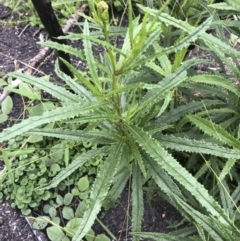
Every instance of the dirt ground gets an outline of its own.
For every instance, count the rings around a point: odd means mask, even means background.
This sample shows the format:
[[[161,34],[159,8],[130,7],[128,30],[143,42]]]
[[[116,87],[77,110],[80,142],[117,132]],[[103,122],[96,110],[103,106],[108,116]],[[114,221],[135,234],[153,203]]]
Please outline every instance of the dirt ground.
[[[0,73],[2,76],[6,73],[23,67],[32,58],[39,52],[40,46],[35,43],[39,40],[39,34],[42,33],[46,36],[45,32],[40,30],[36,27],[32,27],[22,24],[15,26],[7,26],[3,21],[13,18],[11,11],[0,4]],[[42,233],[33,231],[26,218],[22,216],[18,210],[11,208],[9,201],[0,204],[0,241],[13,241],[17,240],[32,241],[48,241],[47,237]],[[151,207],[146,204],[146,207],[143,222],[143,231],[150,231],[161,232],[165,233],[168,232],[166,220],[171,221],[181,220],[181,216],[176,211],[176,210],[167,203],[162,201],[152,203]],[[125,219],[126,215],[125,209],[127,206],[127,201],[128,193],[126,189],[116,206],[110,210],[106,212],[102,221],[119,240],[131,240],[126,234],[130,231],[130,225],[128,225]],[[9,122],[4,125],[0,125],[0,132],[7,126],[12,124],[17,118],[22,118],[21,115],[24,111],[24,104],[22,98],[13,93],[14,107],[11,113]],[[55,54],[51,54],[43,63],[39,69],[41,72],[34,71],[34,75],[40,75],[43,73],[51,76],[52,80],[57,81],[53,72],[53,66],[55,59]],[[84,64],[76,60],[72,59],[76,66],[85,68]],[[103,232],[99,225],[95,225],[94,229],[98,234]],[[81,47],[81,42],[76,43],[80,49]]]

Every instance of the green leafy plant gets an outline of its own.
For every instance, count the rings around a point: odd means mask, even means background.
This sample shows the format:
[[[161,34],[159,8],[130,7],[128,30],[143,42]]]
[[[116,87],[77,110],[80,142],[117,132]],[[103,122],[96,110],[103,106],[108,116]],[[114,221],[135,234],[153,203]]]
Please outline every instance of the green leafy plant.
[[[32,26],[38,25],[42,28],[43,26],[36,13],[31,0],[24,1],[18,0],[20,1],[3,1],[4,5],[12,9],[13,12],[18,14],[19,15],[18,19],[15,23],[23,22],[27,22]],[[64,25],[69,17],[74,13],[76,12],[79,7],[79,5],[87,1],[81,0],[76,0],[72,1],[66,0],[68,1],[60,0],[51,0],[52,5],[56,12],[59,17],[60,21],[61,24]]]
[[[191,25],[164,12],[164,8],[157,10],[138,5],[144,15],[140,23],[140,17],[133,19],[131,1],[128,1],[128,28],[124,33],[124,42],[121,50],[111,44],[111,37],[116,37],[120,33],[109,25],[108,6],[104,1],[88,2],[93,17],[86,17],[82,34],[69,34],[66,38],[71,40],[82,39],[84,48],[81,50],[49,41],[41,44],[69,53],[86,62],[89,72],[85,73],[63,60],[75,77],[71,78],[60,71],[57,63],[55,69],[56,73],[70,88],[71,92],[62,87],[35,77],[19,73],[9,73],[9,76],[21,79],[25,83],[29,83],[49,93],[60,101],[61,105],[40,115],[31,117],[3,131],[0,135],[1,141],[8,141],[17,136],[25,136],[36,135],[62,139],[76,143],[90,142],[97,147],[76,156],[49,182],[34,189],[36,191],[47,191],[58,187],[87,163],[93,162],[104,153],[103,161],[98,165],[96,177],[93,182],[89,196],[85,199],[86,203],[81,221],[74,230],[72,240],[79,241],[86,237],[102,206],[109,208],[117,199],[123,190],[128,180],[131,180],[132,215],[131,214],[132,234],[135,240],[146,237],[156,240],[237,240],[240,236],[240,231],[236,224],[239,222],[239,210],[237,206],[239,199],[239,187],[237,183],[229,185],[228,180],[235,176],[238,168],[239,148],[239,100],[240,92],[230,79],[215,73],[204,75],[196,73],[192,67],[207,61],[199,59],[190,59],[176,62],[175,53],[183,50],[196,41],[201,42],[204,47],[218,57],[219,62],[225,61],[228,54],[239,59],[240,53],[220,39],[206,32],[212,26],[214,15],[207,16],[206,20],[197,27]],[[154,181],[166,200],[174,206],[191,225],[190,229],[167,234],[145,233],[141,232],[141,226],[144,209],[143,200],[143,184],[150,179]],[[181,37],[175,42],[166,42],[163,24],[177,29]],[[92,44],[102,45],[106,50],[98,59],[93,56]],[[78,191],[84,191],[88,184],[86,180],[78,181]],[[89,20],[95,26],[102,31],[90,32]],[[77,128],[71,129],[64,122],[73,122]],[[193,90],[205,94],[204,98],[198,97]],[[233,73],[237,73],[230,61],[226,64],[232,67]],[[47,127],[51,123],[56,123],[51,128]],[[60,227],[53,227],[51,233]]]
[[[70,164],[67,160],[75,159],[73,157],[95,148],[90,144],[92,143],[76,145],[75,142],[62,141],[36,135],[27,140],[23,138],[12,139],[8,144],[8,148],[5,148],[3,152],[3,159],[5,160],[6,168],[2,171],[1,176],[2,180],[0,190],[5,193],[5,198],[13,201],[13,206],[17,206],[25,215],[30,214],[30,209],[37,210],[42,200],[46,201],[55,197],[59,192],[71,187],[73,194],[82,200],[88,197],[89,189],[89,184],[93,182],[93,178],[96,174],[97,170],[96,165],[102,162],[103,155],[99,155],[98,159],[94,159],[86,165],[83,166],[81,172],[77,172],[73,174],[58,186],[58,189],[54,189],[49,191],[35,190],[38,187],[44,186],[64,168]],[[22,150],[14,151],[21,147],[23,149]],[[22,147],[22,143],[26,144]],[[1,201],[4,199],[1,196]]]
[[[97,171],[97,167],[102,161],[103,157],[103,153],[82,167],[81,172],[76,173],[59,185],[57,190],[45,191],[41,190],[37,191],[33,190],[37,187],[43,186],[47,183],[65,167],[69,165],[69,161],[80,153],[84,153],[88,150],[97,148],[90,142],[84,142],[76,144],[74,141],[68,141],[45,137],[38,135],[33,135],[29,138],[25,138],[20,136],[8,142],[8,148],[4,148],[2,151],[2,159],[4,160],[6,167],[1,173],[1,184],[0,189],[5,195],[5,199],[13,200],[12,206],[16,206],[26,215],[30,214],[31,209],[37,210],[42,200],[46,201],[56,196],[59,191],[63,191],[70,186],[74,189],[72,192],[82,200],[88,197],[89,190],[87,190]],[[32,107],[28,107],[28,112],[30,117],[41,115],[43,113],[47,110],[55,109],[55,105],[51,102],[42,102]],[[66,124],[66,127],[74,129],[74,124]],[[45,127],[49,128],[53,126],[50,124]],[[2,195],[0,199],[2,202],[4,198]]]
[[[7,80],[1,79],[0,80],[0,86],[4,91],[5,97],[7,98],[3,98],[1,95],[0,105],[1,109],[0,110],[0,123],[3,123],[9,120],[9,115],[12,110],[13,106],[13,104],[12,97],[6,93],[8,93],[8,91],[19,94],[20,95],[23,97],[27,97],[30,100],[29,103],[29,105],[31,104],[30,102],[31,101],[37,100],[41,100],[41,96],[40,91],[33,88],[28,84],[24,83],[20,83],[18,87],[18,89],[12,87],[13,81],[12,83],[12,78],[8,78]]]
[[[45,204],[43,208],[44,212],[46,216],[39,216],[38,218],[34,218],[33,227],[35,229],[41,230],[46,228],[46,231],[49,239],[54,241],[57,240],[69,240],[75,234],[76,230],[81,223],[83,214],[86,207],[86,202],[83,201],[78,204],[77,207],[74,207],[74,196],[70,193],[66,193],[63,197],[59,195],[56,198],[55,203],[52,199],[49,204]],[[107,238],[104,234],[100,234],[96,236],[92,228],[85,237],[87,241],[98,240],[108,241],[111,239]],[[61,219],[64,219],[66,224],[65,227],[60,227]],[[60,209],[61,214],[58,213]]]

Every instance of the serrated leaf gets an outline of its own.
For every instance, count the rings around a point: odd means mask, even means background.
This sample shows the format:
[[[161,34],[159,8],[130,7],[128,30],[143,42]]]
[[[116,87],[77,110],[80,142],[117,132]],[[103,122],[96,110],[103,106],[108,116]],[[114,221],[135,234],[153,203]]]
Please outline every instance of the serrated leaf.
[[[169,24],[181,29],[182,29],[188,33],[189,35],[184,38],[171,47],[163,49],[163,50],[148,57],[146,57],[135,63],[135,62],[131,63],[128,68],[131,69],[135,68],[137,65],[141,65],[149,62],[156,58],[157,58],[163,55],[170,54],[170,53],[179,51],[187,47],[202,35],[204,35],[206,30],[211,26],[211,23],[213,19],[214,18],[210,17],[201,25],[197,28],[196,28],[192,26],[186,22],[176,19],[165,13],[163,13],[158,16],[160,21],[164,22],[168,25]],[[145,11],[149,11],[151,15],[155,17],[158,12],[158,11],[144,7],[142,6],[144,5],[138,5],[141,9]]]
[[[141,226],[143,215],[143,208],[144,210],[143,203],[143,197],[142,182],[141,171],[138,165],[134,163],[132,169],[133,167],[132,184],[132,219],[131,217],[132,225],[132,230],[133,232],[137,232],[141,231]],[[133,241],[137,241],[141,240],[137,237],[134,237]]]
[[[216,100],[212,100],[206,99],[202,101],[192,102],[182,106],[180,106],[168,112],[161,116],[157,120],[152,122],[151,124],[154,124],[159,125],[159,123],[170,123],[174,122],[178,120],[182,117],[184,117],[188,114],[193,113],[202,109],[212,106],[224,104],[224,102],[222,101]]]
[[[143,238],[150,239],[157,241],[188,241],[192,241],[192,239],[184,237],[170,235],[170,234],[157,233],[151,232],[131,232],[130,234],[134,235],[135,236]]]
[[[79,81],[81,83],[89,90],[91,91],[91,95],[92,94],[95,96],[102,96],[102,94],[94,84],[93,84],[88,76],[86,76],[86,73],[85,73],[80,70],[78,70],[75,68],[69,63],[66,60],[62,59],[61,60],[68,68],[76,77]]]
[[[85,162],[89,161],[94,158],[98,155],[103,153],[106,152],[106,148],[97,148],[99,149],[95,149],[85,152],[87,153],[83,153],[73,161],[63,170],[49,182],[47,186],[43,187],[36,188],[37,190],[41,190],[41,189],[45,190],[56,187],[58,184],[69,176],[77,169],[82,166]]]
[[[88,203],[88,207],[84,214],[82,222],[75,235],[72,241],[81,241],[82,239],[90,229],[95,219],[101,208],[103,200],[106,198],[109,189],[121,156],[123,146],[123,142],[119,142],[116,146],[111,149],[111,151],[108,156],[100,170],[94,183],[92,189],[89,202]]]
[[[240,58],[240,51],[237,50],[226,43],[225,43],[218,38],[213,36],[214,35],[203,32],[199,38],[203,40],[206,44],[207,45],[212,45],[216,47],[217,49],[221,49],[221,51],[228,54],[232,54],[232,55],[237,57]],[[165,24],[174,26],[177,28],[179,28],[188,33],[193,33],[196,28],[191,25],[185,21],[180,20],[173,17],[168,14],[164,13],[163,13],[158,16],[158,18],[160,22],[164,22]],[[155,17],[158,13],[158,11],[154,9],[151,9],[142,5],[138,4],[138,7],[145,12],[149,11],[151,16]],[[171,51],[175,49],[173,47],[177,48],[176,47],[178,46],[174,46],[167,50],[167,49],[162,53],[158,53],[154,56],[161,56],[161,54],[166,54],[166,52],[170,50]],[[150,61],[153,57],[152,55],[150,59],[147,58],[143,61],[146,62]],[[228,0],[232,2],[235,0]],[[143,63],[138,63],[141,64]]]
[[[156,118],[157,118],[162,115],[162,114],[167,111],[165,111],[172,100],[173,98],[173,96],[175,92],[174,90],[173,90],[169,92],[166,96],[160,110],[156,116]]]
[[[83,40],[84,52],[86,59],[88,68],[93,82],[96,84],[99,82],[97,71],[95,64],[95,61],[92,50],[92,46],[91,41],[84,39]],[[91,35],[90,34],[88,22],[89,21],[85,20],[84,25],[83,34],[87,36]]]
[[[236,204],[240,199],[240,185],[238,185],[235,189],[231,195],[232,201],[233,199],[232,206]]]
[[[240,10],[240,0],[226,0],[229,5],[239,10]]]
[[[146,169],[143,162],[142,158],[137,146],[136,147],[135,143],[130,143],[131,149],[132,154],[134,159],[136,163],[138,163],[139,166],[145,178],[147,177],[147,174]]]
[[[156,183],[163,192],[169,196],[167,197],[171,197],[172,193],[173,193],[184,200],[186,200],[185,199],[179,188],[175,182],[173,180],[170,175],[169,175],[155,162],[148,156],[147,157],[146,153],[142,153],[143,157],[147,164],[148,162],[149,170],[149,171],[153,178]]]
[[[214,200],[212,196],[209,195],[207,190],[183,167],[164,149],[160,146],[158,142],[142,130],[134,126],[129,126],[125,124],[131,135],[134,139],[162,168],[170,175],[182,185],[200,202],[202,206],[206,208],[207,211],[214,216],[224,224],[231,226],[233,226],[232,222],[218,203]]]
[[[160,89],[150,91],[147,94],[143,99],[139,106],[135,111],[136,115],[134,118],[135,119],[142,115],[142,110],[146,109],[144,108],[148,108],[148,109],[157,102],[165,97],[166,93],[167,94],[180,84],[187,78],[186,73],[187,75],[186,69],[188,65],[190,62],[184,64],[173,73],[167,77],[162,80],[161,83],[162,88],[159,90]]]
[[[124,40],[122,48],[123,55],[120,55],[120,56],[119,60],[117,64],[117,68],[120,68],[123,64],[124,61],[129,54],[131,50],[131,44],[133,41],[133,31],[135,35],[140,29],[140,27],[141,27],[139,23],[140,16],[138,16],[132,21],[132,25],[130,25],[126,34]]]
[[[80,101],[80,97],[68,91],[64,88],[56,85],[50,82],[44,81],[41,78],[17,72],[13,72],[15,73],[9,73],[8,75],[12,77],[17,78],[29,84],[31,84],[37,87],[42,90],[44,90],[53,96],[60,100],[70,103],[76,103]]]
[[[221,141],[224,144],[226,144],[235,148],[238,149],[240,148],[240,141],[235,138],[226,131],[219,125],[207,120],[195,115],[187,115],[188,119],[193,123],[200,129],[205,133],[214,138],[217,140]]]
[[[210,75],[205,74],[201,75],[198,75],[189,77],[189,81],[192,81],[198,83],[204,83],[208,85],[214,85],[218,87],[221,87],[237,95],[238,96],[240,96],[240,92],[238,87],[229,80],[221,76],[217,75]]]
[[[107,49],[111,49],[112,51],[124,56],[125,56],[125,52],[124,54],[120,49],[115,47],[115,46],[110,44],[105,41],[98,39],[94,37],[93,38],[95,32],[90,32],[89,35],[82,34],[76,33],[70,33],[66,36],[62,36],[58,38],[61,39],[65,39],[76,40],[83,39],[87,41],[95,43],[107,48]],[[44,42],[40,44],[45,44],[47,41],[45,42]],[[74,53],[73,55],[75,55]]]
[[[162,68],[158,65],[155,63],[151,61],[151,62],[146,63],[146,66],[150,68],[156,72],[157,73],[165,77],[167,76],[167,75],[163,69],[164,68]]]
[[[180,151],[194,153],[199,153],[213,155],[225,158],[235,158],[237,159],[240,155],[240,150],[227,149],[227,148],[214,144],[210,142],[207,142],[203,140],[195,140],[184,138],[179,137],[172,135],[171,136],[167,135],[162,135],[160,134],[155,136],[155,138],[160,141],[159,142],[162,146],[170,149]]]
[[[46,136],[59,138],[69,140],[73,140],[81,142],[82,141],[90,141],[97,144],[99,143],[104,144],[110,144],[117,141],[119,136],[115,136],[114,133],[110,133],[102,131],[97,131],[97,130],[85,132],[85,130],[82,131],[78,130],[74,130],[50,129],[35,129],[28,132],[26,133],[29,134],[37,134],[42,136]]]
[[[64,52],[72,55],[77,57],[78,59],[85,60],[85,57],[83,51],[80,50],[69,45],[66,45],[58,43],[54,41],[42,41],[40,42],[36,42],[39,44],[43,46],[52,48],[60,51],[64,51]]]
[[[65,82],[75,93],[80,95],[83,96],[89,100],[94,100],[94,98],[89,91],[86,90],[83,86],[78,83],[68,75],[61,71],[59,67],[58,58],[55,64],[55,71],[59,78],[60,78],[65,81]]]
[[[234,166],[236,162],[240,155],[239,153],[238,158],[234,159],[228,159],[223,168],[221,173],[220,174],[218,178],[219,181],[222,181],[225,177],[225,176],[229,174],[231,170]]]
[[[224,2],[219,3],[210,4],[207,6],[215,9],[226,10],[234,10],[235,12],[236,9],[234,7],[230,6],[226,3]]]
[[[155,42],[157,38],[159,38],[160,33],[162,32],[160,28],[158,29],[149,35],[145,42],[145,43],[141,49],[134,53],[128,55],[124,62],[122,68],[124,65],[124,71],[126,72],[133,69],[137,66],[140,66],[141,64],[148,62],[155,58],[148,59],[148,61],[145,61],[146,58],[142,58],[144,52]],[[122,72],[121,68],[116,71]],[[143,59],[145,60],[142,60]]]
[[[124,188],[125,187],[130,175],[130,172],[128,168],[126,167],[123,169],[122,169],[120,173],[118,172],[117,171],[118,175],[114,177],[113,184],[113,185],[110,190],[108,196],[106,200],[105,199],[103,205],[106,210],[107,210],[112,207],[113,207],[114,204],[119,197],[122,192],[123,192]]]
[[[212,240],[226,241],[224,240],[235,241],[240,237],[240,233],[239,231],[235,226],[235,225],[228,226],[228,225],[223,223],[217,218],[211,215],[209,216],[204,215],[190,206],[190,205],[180,199],[179,197],[175,196],[176,201],[183,207],[184,211],[190,215],[195,221],[198,224],[214,239]]]
[[[130,176],[131,172],[129,165],[129,162],[132,158],[131,154],[128,150],[128,147],[124,146],[121,159],[121,162],[118,167],[116,172],[116,176],[114,178],[112,183],[113,183],[111,188],[106,199],[104,200],[103,205],[105,209],[107,209],[111,208],[119,197],[122,192],[123,191]]]
[[[31,117],[22,121],[21,123],[16,124],[13,126],[9,128],[3,130],[0,134],[0,138],[1,142],[7,140],[9,140],[14,137],[22,134],[41,125],[49,123],[60,120],[65,120],[69,118],[72,118],[79,115],[84,113],[88,113],[93,110],[97,108],[101,108],[105,103],[99,101],[97,102],[84,103],[86,104],[80,103],[74,104],[72,103],[68,106],[67,104],[66,106],[54,109],[55,110],[45,112],[42,116]]]

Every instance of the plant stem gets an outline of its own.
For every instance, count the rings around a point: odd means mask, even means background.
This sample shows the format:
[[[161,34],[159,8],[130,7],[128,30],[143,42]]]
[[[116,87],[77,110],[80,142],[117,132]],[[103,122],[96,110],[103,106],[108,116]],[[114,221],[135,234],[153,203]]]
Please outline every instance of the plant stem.
[[[119,89],[119,85],[118,80],[115,74],[116,70],[116,64],[114,55],[111,49],[108,49],[107,51],[112,67],[112,90],[116,90]],[[118,94],[112,98],[115,108],[116,108],[119,115],[120,117],[121,115],[120,101],[120,97]],[[105,39],[107,43],[111,44],[110,41],[108,31],[108,24],[104,23],[103,26],[103,31]]]

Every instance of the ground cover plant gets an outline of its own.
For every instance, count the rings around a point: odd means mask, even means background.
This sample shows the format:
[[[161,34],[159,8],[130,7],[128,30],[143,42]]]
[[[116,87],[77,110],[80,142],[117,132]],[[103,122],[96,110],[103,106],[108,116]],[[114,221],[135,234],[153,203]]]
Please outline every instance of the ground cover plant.
[[[236,13],[234,9],[225,4],[208,6],[206,1],[198,1],[197,10],[201,6],[205,8],[204,16],[196,27],[178,17],[170,15],[168,10],[172,8],[172,0],[164,3],[160,9],[137,5],[143,17],[133,17],[131,1],[128,1],[128,28],[111,27],[107,3],[103,1],[88,2],[92,16],[85,16],[82,34],[70,33],[64,38],[72,40],[82,39],[84,48],[81,50],[49,41],[41,44],[76,56],[88,64],[88,73],[78,70],[66,61],[62,60],[73,74],[73,78],[63,73],[56,62],[55,71],[68,87],[67,89],[39,78],[19,73],[8,73],[10,77],[19,79],[49,93],[60,101],[50,109],[16,124],[0,133],[0,140],[13,142],[11,138],[52,138],[60,144],[69,142],[74,148],[85,143],[90,143],[96,147],[85,151],[77,151],[71,157],[69,145],[60,146],[61,155],[56,164],[64,159],[64,164],[55,177],[45,184],[36,186],[34,192],[44,192],[58,188],[89,162],[93,162],[100,156],[101,162],[97,163],[96,177],[85,200],[85,204],[73,226],[60,228],[57,223],[52,222],[54,231],[59,233],[61,239],[65,238],[65,232],[75,241],[85,239],[102,206],[109,209],[122,192],[127,182],[131,183],[132,216],[132,234],[135,241],[141,238],[150,238],[154,240],[238,240],[240,235],[239,224],[239,178],[237,174],[239,170],[239,102],[240,90],[230,79],[240,77],[237,63],[240,53],[225,42],[223,25],[230,32],[238,34],[236,28],[238,21],[221,19],[216,11],[210,10],[220,7],[229,14]],[[166,234],[141,232],[141,223],[144,210],[143,203],[143,189],[145,184],[152,181],[157,185],[160,195],[178,210],[189,224],[189,228]],[[203,59],[185,59],[188,47],[195,42],[201,48],[211,53],[221,65],[225,64],[232,72],[232,76],[226,76],[226,73],[197,73],[193,67],[201,63],[210,63]],[[14,173],[11,169],[17,169],[9,159],[7,149],[2,151],[11,182],[14,188]],[[97,59],[93,54],[92,47],[95,43],[101,45],[107,50]],[[121,50],[111,44],[111,39],[119,35],[125,37]],[[48,210],[53,221],[55,216],[54,204]],[[221,38],[206,32],[214,27]],[[70,195],[65,202],[61,201],[57,205],[69,205]],[[22,149],[29,149],[27,143]]]

